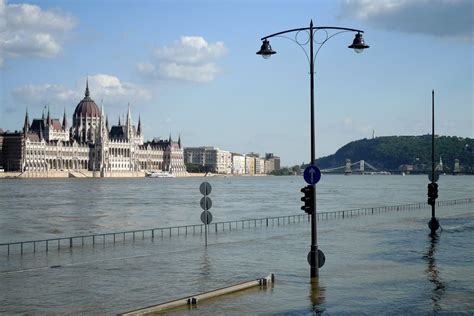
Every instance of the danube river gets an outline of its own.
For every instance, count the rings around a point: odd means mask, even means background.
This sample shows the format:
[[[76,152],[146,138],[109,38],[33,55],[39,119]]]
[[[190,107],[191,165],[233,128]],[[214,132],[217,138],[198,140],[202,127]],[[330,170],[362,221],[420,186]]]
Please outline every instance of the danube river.
[[[443,229],[435,239],[430,238],[427,225],[430,215],[430,209],[396,212],[320,221],[318,225],[318,244],[326,255],[326,265],[321,269],[319,285],[311,285],[306,257],[310,241],[310,224],[301,222],[289,225],[249,228],[210,234],[207,250],[203,245],[203,234],[185,235],[70,248],[23,254],[0,255],[0,313],[43,314],[114,314],[151,305],[275,273],[276,281],[272,289],[247,291],[201,303],[194,310],[182,309],[175,312],[195,314],[308,314],[323,312],[330,314],[430,314],[434,312],[458,313],[470,315],[474,314],[474,204],[438,207],[437,214]],[[301,214],[300,188],[305,185],[301,177],[212,177],[207,178],[139,179],[42,179],[28,180],[6,179],[0,181],[0,243],[192,224],[200,224],[199,185],[204,179],[212,184],[212,211],[214,222],[296,214]],[[323,176],[317,191],[318,213],[365,207],[404,204],[426,201],[427,176]],[[473,198],[474,178],[466,176],[441,176],[439,200]]]

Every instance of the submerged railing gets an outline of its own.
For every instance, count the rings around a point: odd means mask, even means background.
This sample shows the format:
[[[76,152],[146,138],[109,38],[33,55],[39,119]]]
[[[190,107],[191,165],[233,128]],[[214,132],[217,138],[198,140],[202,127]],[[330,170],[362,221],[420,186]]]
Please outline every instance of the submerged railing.
[[[45,239],[5,243],[0,243],[0,254],[23,254],[26,252],[48,251],[52,249],[70,248],[77,246],[104,244],[107,242],[123,242],[127,240],[134,240],[138,238],[144,239],[149,238],[153,239],[157,237],[169,237],[176,235],[200,234],[204,233],[204,224],[196,224],[194,225],[187,225],[136,230],[117,232]],[[218,222],[208,225],[208,231],[212,233],[216,233],[234,229],[242,229],[255,227],[270,227],[305,222],[309,222],[310,218],[307,214],[290,215]],[[387,206],[369,207],[337,211],[324,212],[317,213],[317,220],[343,219],[356,216],[376,214],[390,212],[416,210],[429,208],[432,207],[425,202]],[[436,206],[447,206],[472,203],[474,202],[474,198],[467,198],[454,200],[438,201]]]

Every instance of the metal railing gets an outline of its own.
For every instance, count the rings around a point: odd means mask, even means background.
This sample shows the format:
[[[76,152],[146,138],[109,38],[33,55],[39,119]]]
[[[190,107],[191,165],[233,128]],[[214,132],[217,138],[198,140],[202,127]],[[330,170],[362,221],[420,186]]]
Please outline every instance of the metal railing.
[[[0,254],[23,254],[26,252],[48,251],[55,248],[58,250],[65,247],[70,248],[77,246],[104,244],[107,242],[124,242],[128,240],[134,241],[138,238],[144,239],[149,238],[153,239],[158,237],[162,238],[167,237],[192,234],[200,234],[204,233],[204,224],[197,224],[193,225],[187,225],[166,227],[127,231],[56,238],[14,242],[0,244]],[[221,232],[247,228],[268,227],[309,222],[310,218],[308,214],[296,214],[290,215],[218,222],[214,223],[208,225],[208,231],[217,234],[220,230]],[[425,202],[387,206],[370,207],[328,212],[321,212],[317,213],[317,220],[343,219],[363,215],[369,215],[390,212],[418,210],[425,209],[431,207]],[[474,198],[468,198],[464,199],[450,200],[436,202],[436,206],[446,206],[471,203],[474,203]]]

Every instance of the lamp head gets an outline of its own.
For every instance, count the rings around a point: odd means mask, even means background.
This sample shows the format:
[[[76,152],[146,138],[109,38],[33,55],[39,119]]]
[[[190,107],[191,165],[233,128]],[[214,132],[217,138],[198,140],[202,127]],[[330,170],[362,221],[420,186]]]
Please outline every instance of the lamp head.
[[[262,57],[266,59],[270,58],[271,55],[276,54],[276,52],[272,50],[271,46],[268,40],[266,39],[264,39],[260,49],[256,54],[258,54],[262,56]]]
[[[363,52],[363,50],[368,48],[371,46],[366,45],[361,33],[359,31],[355,36],[353,43],[347,48],[355,49],[353,50],[357,53],[359,53]]]

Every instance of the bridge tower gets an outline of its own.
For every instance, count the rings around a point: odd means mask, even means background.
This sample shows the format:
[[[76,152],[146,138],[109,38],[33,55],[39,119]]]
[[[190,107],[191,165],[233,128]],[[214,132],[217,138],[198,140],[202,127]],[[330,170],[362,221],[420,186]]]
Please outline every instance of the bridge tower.
[[[361,173],[365,173],[364,172],[365,161],[364,160],[360,160],[360,166],[359,170]]]
[[[349,175],[352,174],[351,165],[351,159],[346,159],[345,162],[345,168],[344,173],[345,175]]]
[[[459,159],[455,159],[454,161],[454,165],[453,174],[459,174],[461,171],[460,163]]]

